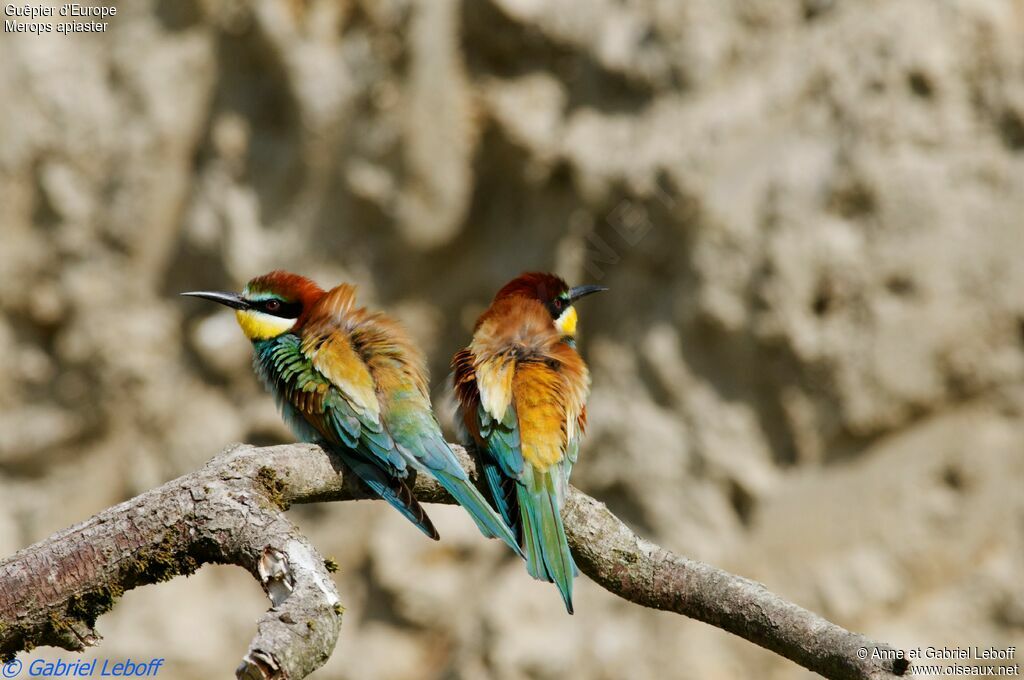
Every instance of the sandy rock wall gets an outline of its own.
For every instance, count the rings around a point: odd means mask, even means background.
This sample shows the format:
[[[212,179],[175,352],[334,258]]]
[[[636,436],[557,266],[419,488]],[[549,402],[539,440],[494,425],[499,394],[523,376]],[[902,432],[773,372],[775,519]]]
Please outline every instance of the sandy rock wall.
[[[612,291],[581,304],[583,350],[593,369],[591,428],[573,480],[657,542],[748,575],[842,623],[901,645],[1024,644],[1024,260],[1024,5],[1014,0],[863,2],[773,0],[658,2],[487,0],[284,1],[142,0],[121,4],[105,35],[71,37],[0,34],[0,554],[6,554],[124,498],[196,467],[230,441],[269,443],[290,438],[248,370],[248,348],[229,314],[175,296],[184,289],[239,287],[249,277],[278,266],[308,272],[324,284],[354,280],[365,300],[398,313],[428,351],[440,395],[448,358],[469,336],[472,322],[501,282],[525,269],[555,269],[575,282],[600,282]],[[804,677],[798,669],[709,627],[630,607],[581,579],[576,617],[566,617],[553,589],[531,582],[499,545],[483,542],[458,509],[431,509],[445,541],[432,545],[383,505],[362,503],[292,510],[325,553],[336,556],[347,613],[338,651],[318,678]],[[224,676],[232,670],[264,601],[255,583],[232,570],[208,568],[195,577],[135,592],[100,623],[106,656],[166,656],[168,678]]]

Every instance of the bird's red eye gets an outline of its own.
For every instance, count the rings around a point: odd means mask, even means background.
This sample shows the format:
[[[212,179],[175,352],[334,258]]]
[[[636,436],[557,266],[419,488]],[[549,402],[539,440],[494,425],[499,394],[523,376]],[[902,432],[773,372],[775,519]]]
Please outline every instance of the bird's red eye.
[[[281,303],[277,300],[272,299],[267,301],[265,305],[265,309],[270,312],[274,312],[279,311],[281,307]]]

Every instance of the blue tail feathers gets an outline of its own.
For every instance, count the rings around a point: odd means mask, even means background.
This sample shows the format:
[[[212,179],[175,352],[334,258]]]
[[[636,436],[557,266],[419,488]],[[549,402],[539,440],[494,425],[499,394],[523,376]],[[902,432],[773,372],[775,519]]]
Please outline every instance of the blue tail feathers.
[[[534,471],[522,484],[517,485],[517,491],[528,572],[536,579],[555,583],[561,593],[568,613],[573,614],[572,591],[574,578],[579,572],[569,549],[562,522],[554,480],[549,472]]]
[[[518,529],[520,521],[516,489],[517,485],[515,480],[503,474],[500,466],[492,461],[486,459],[481,461],[481,466],[490,496],[493,500],[495,506],[502,517],[515,534]]]
[[[470,482],[443,471],[433,471],[432,473],[438,481],[451,495],[471,516],[484,536],[500,538],[520,556],[524,553],[519,546],[515,535],[503,519],[491,506]]]
[[[424,510],[403,480],[397,478],[391,479],[381,470],[374,465],[354,458],[350,456],[342,456],[346,463],[372,491],[385,500],[413,523],[426,535],[435,540],[439,540],[439,534]]]

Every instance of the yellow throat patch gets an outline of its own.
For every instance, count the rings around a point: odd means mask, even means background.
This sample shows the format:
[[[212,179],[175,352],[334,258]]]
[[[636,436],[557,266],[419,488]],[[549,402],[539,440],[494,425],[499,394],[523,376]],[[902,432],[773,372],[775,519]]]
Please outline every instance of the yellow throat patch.
[[[262,340],[274,338],[290,330],[298,320],[279,317],[254,310],[236,310],[236,318],[246,337],[252,340]]]
[[[573,337],[576,335],[578,316],[575,307],[570,305],[562,313],[555,321],[555,326],[561,335]]]

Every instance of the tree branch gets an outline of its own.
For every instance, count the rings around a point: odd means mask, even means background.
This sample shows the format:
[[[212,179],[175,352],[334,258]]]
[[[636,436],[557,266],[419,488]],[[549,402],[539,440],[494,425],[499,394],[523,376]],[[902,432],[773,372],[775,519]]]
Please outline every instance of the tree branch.
[[[205,563],[235,564],[246,569],[261,583],[272,602],[236,674],[248,680],[304,677],[326,662],[336,643],[342,618],[339,598],[322,558],[282,512],[292,503],[365,499],[370,497],[335,458],[317,446],[299,444],[262,448],[240,445],[227,449],[201,469],[133,498],[0,561],[0,659],[42,644],[78,651],[99,641],[94,622],[128,589],[191,573]],[[563,511],[570,545],[582,571],[607,590],[637,604],[682,614],[734,633],[828,678],[880,680],[904,675],[909,665],[895,649],[848,631],[772,594],[762,585],[675,554],[638,537],[603,505],[572,488]],[[437,482],[422,475],[415,480],[415,494],[423,502],[453,502]],[[475,475],[475,464],[462,447],[453,447],[465,466]],[[865,660],[858,657],[861,649],[869,650]]]

